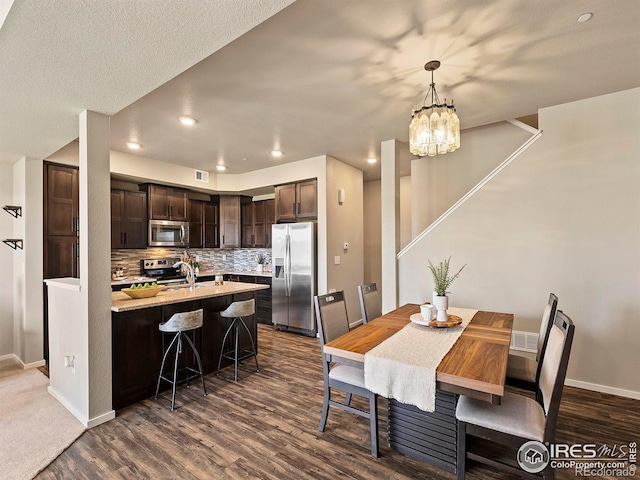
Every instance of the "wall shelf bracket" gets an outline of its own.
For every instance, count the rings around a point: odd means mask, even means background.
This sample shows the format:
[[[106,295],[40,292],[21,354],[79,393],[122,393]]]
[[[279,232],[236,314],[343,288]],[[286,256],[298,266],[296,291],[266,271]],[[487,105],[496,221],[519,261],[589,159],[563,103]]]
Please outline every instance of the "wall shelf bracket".
[[[15,218],[21,217],[22,215],[22,207],[20,206],[16,206],[6,205],[1,208],[9,213]]]
[[[21,239],[6,239],[1,241],[15,250],[18,249],[23,249],[23,240]]]

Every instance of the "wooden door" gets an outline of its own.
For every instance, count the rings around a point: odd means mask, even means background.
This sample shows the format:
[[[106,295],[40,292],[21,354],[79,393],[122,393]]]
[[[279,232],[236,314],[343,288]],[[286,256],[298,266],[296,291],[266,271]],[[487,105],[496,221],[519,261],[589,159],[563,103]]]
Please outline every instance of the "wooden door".
[[[187,192],[183,190],[173,189],[169,189],[169,203],[170,219],[176,221],[188,221],[189,215],[188,207]]]
[[[204,243],[203,240],[204,205],[204,201],[193,200],[189,200],[189,246],[193,248],[202,248]]]
[[[79,225],[78,219],[79,201],[79,187],[78,170],[75,168],[49,164],[47,168],[46,222],[46,234],[50,236],[77,236]]]
[[[46,238],[45,267],[44,278],[79,277],[79,266],[78,262],[79,250],[78,238],[73,236],[50,236]]]
[[[124,204],[125,206],[124,197],[124,191],[120,190],[111,190],[111,249],[120,249],[125,247],[125,231]]]
[[[296,217],[296,184],[279,185],[275,187],[275,196],[276,218],[277,221],[295,221]]]
[[[243,203],[241,207],[242,233],[242,247],[253,247],[255,239],[254,232],[254,202],[249,202],[247,203]]]
[[[275,213],[275,199],[265,200],[265,248],[272,248],[272,225],[276,222]]]
[[[204,208],[204,247],[209,248],[220,248],[219,222],[219,206],[213,203],[205,203]]]
[[[296,183],[297,213],[297,219],[310,219],[317,218],[317,182],[315,179],[302,182]]]
[[[241,243],[240,224],[241,209],[240,211],[240,197],[236,196],[220,196],[220,228],[221,234],[220,247],[225,248],[240,247]]]
[[[149,197],[148,201],[149,207],[149,218],[156,220],[170,220],[170,207],[169,193],[170,189],[167,187],[155,185],[150,185],[149,190]]]
[[[266,243],[265,230],[266,226],[265,221],[265,201],[258,201],[253,203],[253,214],[254,218],[253,229],[253,246],[261,248],[265,247]]]
[[[147,219],[147,194],[144,192],[134,192],[126,191],[124,194],[124,210],[125,226],[124,230],[125,236],[124,240],[125,248],[147,248],[147,230],[148,226]]]

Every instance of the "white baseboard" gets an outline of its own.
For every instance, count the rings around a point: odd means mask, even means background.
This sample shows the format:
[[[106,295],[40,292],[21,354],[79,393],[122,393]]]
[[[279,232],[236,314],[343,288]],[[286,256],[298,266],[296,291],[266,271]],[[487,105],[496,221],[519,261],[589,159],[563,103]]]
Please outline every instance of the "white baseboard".
[[[45,359],[25,364],[16,354],[8,354],[0,356],[0,361],[5,360],[12,359],[18,363],[22,367],[20,368],[26,369],[35,368],[46,365]]]
[[[48,393],[53,397],[64,407],[78,419],[82,425],[88,428],[88,422],[85,416],[80,413],[74,406],[70,404],[50,386],[47,389]]]
[[[46,364],[45,359],[37,361],[26,364],[19,360],[21,364],[23,369],[37,368],[38,367],[45,366]]]
[[[71,413],[88,429],[92,428],[115,418],[115,411],[111,410],[108,412],[100,415],[89,420],[77,410],[74,406],[69,403],[53,389],[49,386],[47,389],[49,394],[52,396]]]
[[[570,379],[565,379],[565,385],[569,386],[613,395],[620,396],[633,399],[640,400],[640,392],[622,389],[586,382]]]
[[[87,428],[92,428],[99,425],[103,423],[105,423],[115,418],[115,412],[116,411],[112,410],[108,412],[93,418],[87,423]]]

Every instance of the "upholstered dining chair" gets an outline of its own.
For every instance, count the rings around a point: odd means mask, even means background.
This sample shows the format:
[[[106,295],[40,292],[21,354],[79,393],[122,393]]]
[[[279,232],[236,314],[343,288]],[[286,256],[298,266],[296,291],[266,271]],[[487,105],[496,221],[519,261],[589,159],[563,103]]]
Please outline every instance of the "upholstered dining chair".
[[[556,311],[558,302],[558,298],[555,294],[551,293],[543,314],[538,338],[536,360],[519,355],[509,354],[508,359],[506,377],[506,384],[512,386],[535,392],[540,372],[540,360],[544,353],[547,343],[548,336],[552,326]]]
[[[523,470],[467,450],[469,436],[491,441],[518,448],[530,441],[536,441],[547,445],[554,442],[557,419],[574,333],[574,323],[562,311],[558,311],[552,324],[544,354],[541,360],[540,376],[535,399],[514,393],[506,392],[500,405],[494,405],[487,402],[460,396],[456,409],[456,417],[458,421],[457,452],[457,479],[464,479],[467,458],[522,476],[528,476]],[[543,478],[553,478],[553,470],[550,463],[540,472]],[[527,454],[525,449],[520,454]]]
[[[324,433],[330,406],[334,406],[355,414],[366,417],[370,420],[371,454],[375,457],[379,457],[378,434],[377,401],[378,396],[365,388],[364,381],[364,369],[342,364],[331,365],[331,356],[323,353],[322,357],[324,380],[324,398],[319,430]],[[349,333],[349,324],[343,290],[329,294],[316,296],[314,300],[321,347],[344,334]],[[369,399],[369,411],[360,410],[350,405],[352,393]],[[344,404],[331,399],[331,389],[338,389],[346,392],[346,398]]]
[[[378,293],[376,282],[357,286],[362,316],[362,323],[365,324],[369,321],[381,316],[382,314],[381,300],[379,292]]]

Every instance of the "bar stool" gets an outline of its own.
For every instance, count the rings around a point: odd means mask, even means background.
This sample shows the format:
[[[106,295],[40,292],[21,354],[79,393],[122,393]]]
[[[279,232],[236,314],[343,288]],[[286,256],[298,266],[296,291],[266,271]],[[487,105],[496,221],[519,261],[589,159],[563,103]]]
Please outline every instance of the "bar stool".
[[[223,339],[221,352],[219,360],[217,374],[220,371],[222,359],[227,358],[234,361],[234,381],[237,382],[238,374],[238,365],[241,360],[254,356],[256,365],[256,373],[259,369],[255,344],[252,335],[242,317],[252,316],[255,312],[255,299],[250,300],[234,302],[226,309],[219,314],[226,318],[233,318],[233,321],[226,331]],[[251,344],[251,350],[248,349],[240,350],[239,339],[239,327],[240,323],[244,327],[248,334]],[[228,352],[224,352],[226,341],[229,334],[233,329],[234,335],[234,349]]]
[[[162,379],[168,382],[172,385],[171,411],[174,411],[175,403],[176,387],[178,383],[178,361],[179,355],[183,350],[183,337],[187,341],[195,355],[199,370],[187,366],[182,369],[187,371],[186,383],[189,387],[189,381],[199,375],[201,379],[204,395],[207,396],[206,388],[203,375],[203,370],[199,353],[192,341],[185,333],[202,327],[203,323],[203,309],[197,311],[178,313],[174,314],[169,320],[159,325],[159,331],[167,333],[176,333],[171,341],[164,354],[160,369],[155,397],[157,400]],[[173,372],[173,379],[168,378],[164,372],[165,363],[169,353],[175,344],[176,350]],[[198,375],[190,375],[189,372],[192,372]]]

